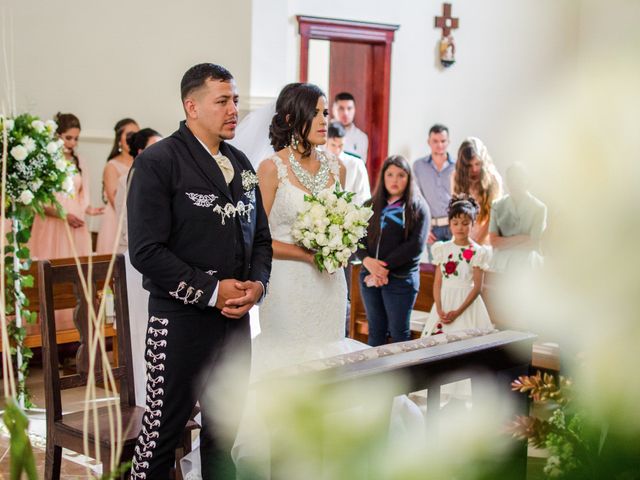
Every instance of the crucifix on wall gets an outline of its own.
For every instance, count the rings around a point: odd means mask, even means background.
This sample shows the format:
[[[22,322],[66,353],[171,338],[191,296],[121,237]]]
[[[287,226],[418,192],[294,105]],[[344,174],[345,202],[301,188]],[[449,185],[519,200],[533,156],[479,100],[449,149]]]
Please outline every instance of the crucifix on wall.
[[[435,28],[442,28],[442,35],[439,46],[439,51],[441,64],[445,67],[449,67],[455,63],[455,43],[451,30],[457,29],[459,26],[459,19],[451,16],[452,5],[448,3],[443,3],[443,15],[435,18]]]

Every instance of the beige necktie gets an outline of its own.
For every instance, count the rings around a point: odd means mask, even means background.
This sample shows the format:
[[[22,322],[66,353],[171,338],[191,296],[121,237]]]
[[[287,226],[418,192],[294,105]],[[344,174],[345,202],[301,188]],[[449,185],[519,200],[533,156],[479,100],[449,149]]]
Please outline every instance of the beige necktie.
[[[215,160],[221,170],[227,184],[230,184],[234,177],[234,170],[232,165],[229,159],[222,155],[218,154],[213,156]]]

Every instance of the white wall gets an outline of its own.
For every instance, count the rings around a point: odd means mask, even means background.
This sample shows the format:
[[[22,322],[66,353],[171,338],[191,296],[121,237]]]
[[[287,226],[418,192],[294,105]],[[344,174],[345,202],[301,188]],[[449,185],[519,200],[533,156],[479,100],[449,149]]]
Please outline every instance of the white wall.
[[[502,168],[515,159],[515,152],[506,150],[503,137],[513,122],[517,120],[536,91],[543,90],[554,78],[555,72],[575,54],[579,26],[578,3],[571,0],[459,0],[453,3],[453,15],[460,18],[460,28],[454,32],[457,46],[456,64],[447,70],[439,69],[436,50],[441,31],[433,27],[434,17],[442,14],[442,1],[397,0],[392,2],[379,0],[270,0],[279,16],[272,15],[266,10],[260,13],[261,21],[254,20],[252,57],[271,58],[259,75],[252,74],[250,90],[264,96],[277,96],[279,86],[298,79],[299,37],[295,18],[297,14],[396,24],[400,25],[393,47],[389,152],[403,154],[413,160],[425,154],[428,128],[435,122],[445,123],[451,128],[452,154],[466,136],[474,135],[483,138],[498,165]],[[288,17],[283,18],[281,14],[283,3],[288,5]],[[260,4],[265,2],[254,0],[254,16]],[[267,44],[257,38],[269,38],[271,43]],[[273,45],[279,46],[277,51],[272,50]]]
[[[250,64],[251,1],[191,0],[184,2],[155,2],[150,0],[95,2],[80,0],[64,0],[52,2],[15,0],[3,0],[2,4],[13,18],[15,67],[18,112],[29,111],[50,119],[56,111],[72,112],[79,116],[83,127],[79,153],[90,162],[93,204],[97,205],[100,198],[101,173],[113,138],[113,126],[118,119],[129,116],[134,118],[143,126],[150,126],[167,135],[173,132],[183,117],[179,95],[179,82],[184,71],[193,64],[208,61],[225,65],[236,77],[241,95],[248,92]]]
[[[120,117],[133,116],[143,126],[151,126],[168,135],[182,117],[178,88],[182,73],[195,62],[212,61],[226,65],[237,78],[243,111],[250,110],[276,97],[282,86],[298,79],[299,38],[295,14],[400,24],[393,47],[389,151],[414,159],[424,154],[427,130],[435,121],[449,125],[452,135],[452,154],[463,138],[474,134],[485,140],[498,166],[503,168],[518,155],[503,139],[526,112],[528,103],[553,82],[556,74],[573,58],[581,26],[595,24],[598,10],[590,9],[590,21],[580,20],[580,4],[571,0],[459,0],[453,3],[453,15],[460,18],[460,28],[456,31],[457,63],[445,71],[437,66],[436,49],[440,31],[433,28],[434,17],[441,14],[442,1],[323,0],[190,0],[186,2],[153,2],[149,0],[97,2],[78,0],[43,2],[4,0],[13,16],[14,28],[15,72],[18,108],[49,118],[58,110],[77,113],[84,125],[79,153],[90,161],[94,204],[99,203],[102,168],[112,139],[112,126]]]

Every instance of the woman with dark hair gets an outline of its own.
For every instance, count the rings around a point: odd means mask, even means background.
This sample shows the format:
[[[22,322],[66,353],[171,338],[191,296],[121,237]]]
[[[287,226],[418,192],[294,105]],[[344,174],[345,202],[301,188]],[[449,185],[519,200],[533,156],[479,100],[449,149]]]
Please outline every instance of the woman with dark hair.
[[[471,233],[471,239],[480,244],[489,244],[489,222],[492,202],[502,196],[502,179],[494,165],[486,147],[482,141],[475,137],[470,137],[462,142],[458,152],[458,157],[452,177],[452,193],[457,194],[466,194],[472,196],[479,205],[479,212]]]
[[[315,358],[322,357],[349,349],[353,341],[344,339],[344,312],[346,308],[346,283],[342,270],[334,274],[320,273],[314,265],[313,252],[295,244],[291,234],[292,226],[308,195],[316,195],[326,189],[334,189],[337,184],[343,185],[346,173],[344,167],[336,157],[317,148],[326,142],[328,125],[327,101],[323,92],[314,84],[293,83],[284,87],[276,101],[276,110],[269,129],[269,137],[276,153],[259,165],[258,175],[261,194],[271,229],[273,252],[273,261],[268,295],[260,309],[261,334],[256,337],[253,347],[254,367],[253,373],[254,379],[269,370]]]
[[[118,245],[117,250],[120,253],[124,252],[128,246],[126,210],[127,183],[128,175],[123,175],[119,178],[114,206],[116,219],[119,219],[121,215],[124,215],[123,223]],[[162,135],[155,130],[150,128],[145,128],[136,132],[130,133],[127,137],[127,143],[129,151],[133,159],[146,148],[162,139]]]
[[[142,286],[142,275],[131,264],[128,252],[128,235],[126,202],[128,186],[128,175],[122,175],[119,181],[115,204],[116,218],[123,216],[123,222],[118,249],[118,253],[124,253],[125,259],[128,293],[129,316],[131,320],[130,325],[131,348],[134,367],[134,382],[136,402],[139,406],[145,407],[146,368],[145,357],[145,346],[147,323],[149,294]],[[142,151],[163,138],[156,130],[149,128],[144,128],[139,131],[130,134],[127,138],[129,150],[134,160]],[[136,174],[134,169],[130,175]]]
[[[103,208],[90,207],[89,176],[86,165],[76,152],[81,129],[80,121],[73,113],[57,113],[54,118],[57,124],[56,134],[63,143],[63,153],[66,160],[75,164],[77,172],[71,180],[70,185],[71,189],[69,193],[60,193],[55,195],[66,214],[66,218],[62,219],[54,206],[45,207],[45,217],[35,216],[29,243],[29,248],[33,258],[40,259],[66,258],[73,256],[74,247],[78,255],[85,256],[91,254],[91,238],[85,222],[85,215],[98,215],[103,213]],[[70,226],[74,245],[70,244],[66,232],[65,221]]]
[[[106,202],[105,214],[99,230],[96,249],[97,254],[105,254],[112,253],[115,247],[118,218],[115,211],[115,199],[120,178],[127,175],[133,161],[127,141],[127,135],[140,130],[136,121],[130,118],[124,118],[117,122],[114,128],[115,136],[113,145],[103,172],[103,197]]]
[[[328,125],[327,101],[323,91],[313,84],[293,83],[284,87],[279,95],[269,130],[269,138],[276,153],[260,163],[257,174],[264,207],[268,216],[272,239],[273,257],[268,292],[260,309],[260,332],[252,341],[251,381],[261,380],[270,371],[309,360],[313,360],[360,349],[367,346],[345,337],[344,316],[346,305],[346,283],[342,269],[332,274],[319,272],[314,264],[312,252],[295,244],[292,235],[292,226],[298,214],[305,205],[305,196],[317,194],[338,184],[343,185],[346,173],[344,167],[336,157],[317,148],[326,142]],[[266,431],[261,430],[257,412],[255,392],[251,392],[245,410],[245,415],[232,452],[240,471],[244,468],[241,461],[254,458],[253,468],[257,465],[265,466],[266,472],[261,472],[267,479],[269,459],[264,457],[264,444],[268,444],[269,438]]]
[[[430,222],[429,208],[419,193],[413,179],[412,171],[408,162],[403,156],[395,155],[387,158],[383,164],[375,191],[371,200],[365,203],[374,209],[363,247],[357,252],[363,266],[361,271],[360,286],[369,326],[368,344],[372,346],[385,345],[389,333],[393,342],[410,340],[410,316],[419,288],[419,264],[421,255],[426,244]]]

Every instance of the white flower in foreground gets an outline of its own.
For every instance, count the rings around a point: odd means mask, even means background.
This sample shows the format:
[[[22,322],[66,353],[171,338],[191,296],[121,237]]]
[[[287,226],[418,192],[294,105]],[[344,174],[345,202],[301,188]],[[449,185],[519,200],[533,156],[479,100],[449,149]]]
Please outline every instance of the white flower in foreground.
[[[68,166],[68,162],[63,158],[61,157],[56,160],[55,165],[58,170],[62,172],[66,170]]]
[[[26,148],[28,152],[33,152],[36,148],[36,143],[34,139],[28,136],[27,136],[22,139],[22,145]]]
[[[11,149],[10,153],[15,160],[20,161],[25,160],[28,155],[28,151],[26,147],[22,145],[17,145]]]
[[[58,142],[56,141],[52,141],[47,144],[46,149],[49,154],[53,154],[57,152],[60,148],[60,146]]]
[[[29,185],[32,191],[37,192],[44,182],[40,179],[37,179],[32,182]]]
[[[67,176],[63,182],[62,185],[63,192],[64,191],[70,194],[73,193],[74,189],[74,184],[73,179],[71,176]]]
[[[34,128],[38,133],[42,133],[45,129],[45,123],[39,120],[33,120],[31,124],[32,128]]]
[[[51,132],[57,131],[56,130],[58,126],[56,122],[52,120],[47,120],[45,123],[46,128]]]
[[[34,197],[33,193],[29,190],[25,190],[20,194],[19,201],[22,203],[26,205],[30,204]]]

